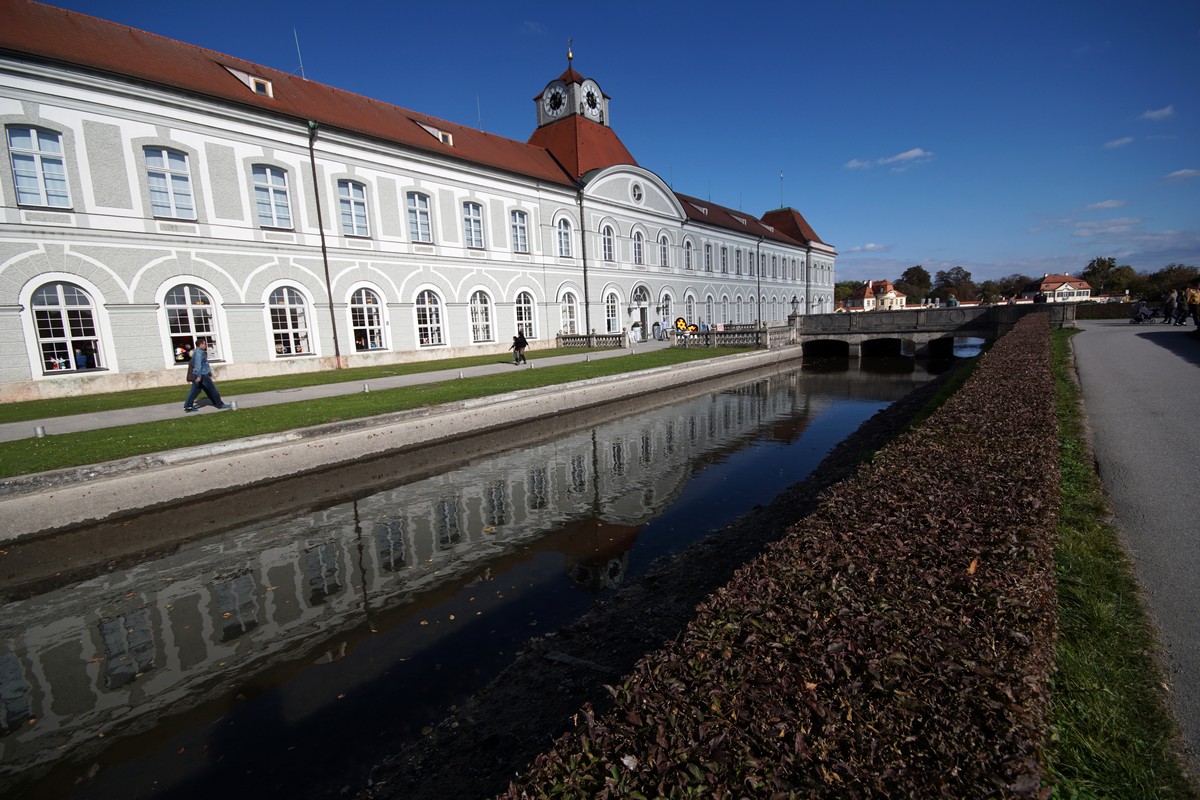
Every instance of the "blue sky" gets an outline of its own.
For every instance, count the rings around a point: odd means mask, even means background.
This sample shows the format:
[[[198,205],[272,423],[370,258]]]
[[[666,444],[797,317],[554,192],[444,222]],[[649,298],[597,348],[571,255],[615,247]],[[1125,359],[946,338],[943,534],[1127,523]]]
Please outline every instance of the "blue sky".
[[[1200,266],[1200,4],[1192,0],[1125,2],[859,2],[754,4],[730,2],[509,2],[399,3],[389,0],[336,4],[309,0],[270,4],[221,1],[167,4],[155,0],[64,0],[53,3],[298,74],[297,36],[307,78],[522,141],[535,127],[534,95],[565,68],[567,40],[573,38],[574,66],[611,96],[611,124],[638,162],[682,192],[759,215],[782,204],[800,209],[822,239],[838,248],[838,279],[894,279],[914,263],[935,271],[962,265],[977,281],[1015,273],[1080,272],[1093,257],[1111,257],[1147,272],[1174,262]]]

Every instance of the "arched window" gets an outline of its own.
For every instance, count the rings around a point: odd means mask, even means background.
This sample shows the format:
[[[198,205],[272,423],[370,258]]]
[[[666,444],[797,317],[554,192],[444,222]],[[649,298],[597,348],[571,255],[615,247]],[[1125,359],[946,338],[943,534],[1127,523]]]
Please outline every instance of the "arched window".
[[[104,367],[104,362],[100,349],[92,298],[81,288],[71,283],[54,283],[41,286],[33,293],[31,302],[44,372],[75,371]]]
[[[667,320],[672,325],[674,321],[672,318],[672,297],[668,294],[664,293],[661,298],[661,302],[663,319]]]
[[[642,233],[639,231],[633,234],[633,260],[635,265],[644,265],[644,238]]]
[[[71,208],[71,202],[65,166],[61,135],[57,133],[30,127],[9,127],[7,131],[11,162],[13,171],[17,203],[21,205]]]
[[[602,246],[603,260],[611,262],[615,260],[614,232],[611,226],[605,226],[602,231]]]
[[[559,220],[557,225],[558,237],[558,255],[561,257],[572,257],[572,228],[569,220],[564,218]]]
[[[694,296],[688,295],[685,299],[685,320],[690,324],[696,324],[697,322],[695,317],[696,313],[695,300]]]
[[[724,275],[728,273],[728,248],[722,245],[720,253],[720,261],[721,271]]]
[[[534,303],[532,295],[525,290],[517,294],[515,307],[516,323],[517,332],[525,335],[527,339],[536,339],[534,320]]]
[[[382,305],[379,295],[371,289],[361,287],[352,294],[350,302],[351,326],[357,352],[382,349],[386,346],[383,334]]]
[[[365,237],[369,235],[366,202],[366,187],[361,183],[348,180],[339,180],[337,184],[339,199],[339,206],[343,235]]]
[[[190,359],[190,353],[199,338],[207,339],[209,359],[218,361],[222,359],[219,349],[219,341],[216,336],[213,301],[207,292],[192,284],[182,284],[171,287],[164,299],[164,307],[166,314],[174,363],[187,363]]]
[[[772,255],[771,260],[771,278],[774,279],[778,277],[778,258],[776,255]]]
[[[729,299],[727,296],[723,296],[721,302],[720,322],[730,322],[731,320],[729,313]]]
[[[606,332],[611,333],[619,332],[619,324],[618,296],[614,293],[609,293],[605,299],[605,310]]]
[[[440,299],[436,293],[430,290],[423,290],[418,295],[415,306],[418,340],[420,346],[432,346],[444,344],[442,321],[442,313]]]
[[[196,218],[196,214],[190,182],[190,175],[186,153],[159,147],[146,147],[144,151],[152,214],[156,217],[187,219],[191,220]]]
[[[561,329],[563,333],[569,334],[573,334],[577,333],[577,301],[575,295],[571,292],[566,292],[563,296],[561,302]]]
[[[709,242],[704,245],[704,270],[708,272],[713,272],[713,253],[712,246]]]
[[[734,311],[735,315],[734,320],[735,324],[742,324],[743,320],[743,300],[739,295],[734,302]]]
[[[470,312],[472,340],[475,343],[493,341],[490,300],[487,294],[481,290],[477,290],[471,295],[470,304]]]
[[[284,285],[274,290],[268,299],[275,353],[279,355],[311,354],[306,298],[297,289]]]
[[[715,323],[714,310],[714,298],[710,295],[706,297],[705,304],[705,322],[711,325]]]
[[[669,239],[664,235],[659,239],[659,258],[660,266],[665,267],[669,267]]]
[[[690,270],[693,268],[692,263],[692,244],[689,240],[684,243],[684,266],[686,270]]]

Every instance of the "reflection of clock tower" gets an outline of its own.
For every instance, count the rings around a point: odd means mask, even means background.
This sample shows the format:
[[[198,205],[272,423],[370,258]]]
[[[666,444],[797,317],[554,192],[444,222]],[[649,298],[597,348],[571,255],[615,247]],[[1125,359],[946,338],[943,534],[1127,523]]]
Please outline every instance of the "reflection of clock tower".
[[[534,98],[538,108],[538,127],[544,126],[569,116],[575,115],[609,127],[608,99],[594,80],[582,78],[571,65],[572,55],[568,50],[568,68],[564,73],[546,86],[543,92]]]

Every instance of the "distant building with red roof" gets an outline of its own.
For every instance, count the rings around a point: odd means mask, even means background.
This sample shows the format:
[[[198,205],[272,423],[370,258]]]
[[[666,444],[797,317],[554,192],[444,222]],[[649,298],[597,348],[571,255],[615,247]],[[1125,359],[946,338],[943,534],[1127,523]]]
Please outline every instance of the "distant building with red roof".
[[[844,307],[851,311],[900,310],[906,309],[907,295],[899,290],[888,280],[866,281],[852,292],[845,302]]]
[[[1089,283],[1082,279],[1072,276],[1068,274],[1044,274],[1043,278],[1033,281],[1023,288],[1020,294],[1021,298],[1025,299],[1034,300],[1040,295],[1048,302],[1077,302],[1090,299],[1092,288]]]
[[[210,356],[226,378],[497,352],[520,330],[535,348],[551,344],[559,333],[620,333],[674,322],[782,324],[794,306],[806,313],[833,311],[836,253],[794,208],[775,209],[759,216],[679,193],[638,163],[612,127],[611,98],[572,64],[535,96],[537,125],[527,142],[508,139],[120,24],[26,0],[0,0],[0,100],[5,102],[0,229],[8,246],[0,258],[0,340],[8,343],[0,367],[0,401],[176,383],[197,340],[208,340]]]

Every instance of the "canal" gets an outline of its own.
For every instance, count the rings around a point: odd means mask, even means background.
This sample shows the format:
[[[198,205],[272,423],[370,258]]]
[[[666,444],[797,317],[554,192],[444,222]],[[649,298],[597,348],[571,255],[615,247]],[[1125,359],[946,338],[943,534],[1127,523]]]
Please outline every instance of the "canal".
[[[927,364],[909,359],[866,359],[790,369],[773,368],[651,398],[543,420],[514,420],[511,429],[438,448],[430,448],[91,529],[8,546],[0,579],[0,793],[9,798],[206,798],[236,787],[241,794],[301,796],[327,774],[350,774],[429,728],[509,664],[525,641],[567,624],[660,558],[680,551],[807,476],[831,449],[871,416],[931,377]]]

